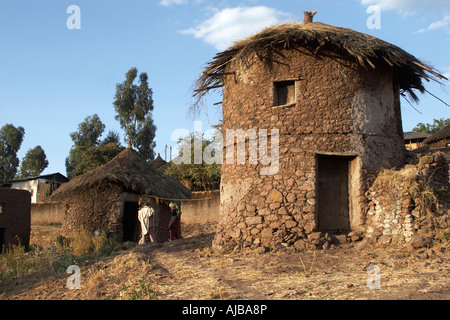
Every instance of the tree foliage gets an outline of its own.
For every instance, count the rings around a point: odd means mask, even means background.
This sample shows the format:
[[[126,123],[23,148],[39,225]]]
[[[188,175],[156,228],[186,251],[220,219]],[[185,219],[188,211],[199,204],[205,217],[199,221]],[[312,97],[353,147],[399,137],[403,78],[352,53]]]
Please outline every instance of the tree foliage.
[[[13,124],[7,124],[0,129],[0,184],[6,183],[14,178],[17,172],[19,161],[17,154],[21,146],[25,133],[25,129],[20,126],[16,128]]]
[[[39,145],[32,149],[29,149],[22,160],[20,172],[20,175],[23,179],[24,177],[39,176],[49,164],[45,153],[41,146]]]
[[[120,143],[119,135],[113,131],[109,131],[106,137],[102,140],[100,139],[105,129],[105,125],[101,121],[97,114],[92,115],[94,116],[88,116],[78,127],[78,131],[71,133],[70,136],[74,144],[70,151],[69,155],[66,159],[66,171],[67,175],[70,179],[88,172],[100,166],[105,164],[111,160],[116,156],[124,149]]]
[[[197,133],[192,133],[185,137],[186,138],[179,139],[178,144],[179,154],[178,158],[184,161],[178,165],[176,160],[171,162],[165,173],[166,174],[180,181],[186,180],[190,182],[192,191],[205,191],[218,190],[220,187],[221,171],[221,166],[219,162],[206,161],[204,156],[208,155],[208,159],[212,159],[221,157],[221,141],[219,141],[213,137],[210,139],[205,139],[203,134]],[[195,150],[195,145],[201,146],[202,158],[200,162],[196,161]]]
[[[418,123],[415,128],[412,129],[412,131],[426,133],[433,134],[437,132],[447,126],[450,125],[450,118],[444,119],[445,118],[442,118],[438,119],[434,119],[432,124],[428,124]]]
[[[68,158],[66,158],[66,165],[67,175],[70,179],[88,172],[98,167],[107,163],[120,153],[124,148],[113,141],[109,143],[103,144],[96,146],[80,146],[72,148]]]
[[[155,145],[154,139],[156,130],[152,117],[153,106],[152,91],[148,84],[148,77],[146,72],[139,75],[138,85],[134,83],[138,76],[138,70],[132,67],[126,74],[125,81],[116,85],[115,101],[113,103],[116,113],[115,119],[119,121],[122,129],[124,130],[129,147],[135,147],[139,154],[148,161],[153,160],[155,155],[154,151]]]
[[[99,140],[105,129],[105,125],[101,121],[98,115],[94,113],[94,115],[85,117],[85,120],[78,125],[78,131],[70,133],[70,137],[76,146],[86,146],[84,147],[94,146],[98,145],[100,141]]]

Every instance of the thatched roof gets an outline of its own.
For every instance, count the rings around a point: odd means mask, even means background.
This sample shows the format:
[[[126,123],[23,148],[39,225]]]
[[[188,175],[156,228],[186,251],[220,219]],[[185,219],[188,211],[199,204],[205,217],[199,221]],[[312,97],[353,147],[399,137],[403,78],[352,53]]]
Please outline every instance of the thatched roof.
[[[166,161],[164,161],[160,155],[159,153],[158,156],[153,160],[149,162],[149,165],[155,170],[164,165],[165,163],[166,165]]]
[[[412,140],[421,139],[425,140],[426,138],[430,136],[430,134],[421,132],[417,132],[411,131],[413,132],[405,132],[404,135],[404,140]]]
[[[153,169],[163,174],[169,165],[169,163],[162,159],[162,158],[159,153],[157,157],[157,158],[150,162],[149,164],[152,168]]]
[[[450,138],[450,125],[447,125],[447,126],[435,133],[430,136],[425,140],[424,139],[424,143],[429,144],[441,140],[445,139]]]
[[[61,200],[67,197],[77,196],[77,193],[88,188],[100,186],[106,183],[116,184],[129,192],[154,196],[165,199],[186,199],[191,197],[191,191],[175,179],[156,171],[143,159],[138,154],[138,153],[130,148],[127,148],[105,165],[99,167],[87,173],[77,177],[67,183],[62,185],[52,196],[52,200]]]
[[[216,55],[213,60],[209,62],[196,83],[194,96],[198,97],[198,101],[210,90],[222,87],[224,76],[234,72],[234,70],[226,70],[227,66],[233,61],[238,61],[241,65],[250,66],[257,60],[270,64],[283,56],[282,49],[295,49],[310,55],[324,55],[331,54],[353,59],[363,67],[375,69],[380,64],[394,69],[394,73],[398,79],[402,94],[406,91],[415,101],[419,100],[413,90],[417,90],[422,93],[426,91],[421,80],[447,79],[431,67],[400,48],[370,35],[345,28],[337,27],[318,22],[282,24],[267,28],[260,32],[246,39],[237,42],[228,49]]]

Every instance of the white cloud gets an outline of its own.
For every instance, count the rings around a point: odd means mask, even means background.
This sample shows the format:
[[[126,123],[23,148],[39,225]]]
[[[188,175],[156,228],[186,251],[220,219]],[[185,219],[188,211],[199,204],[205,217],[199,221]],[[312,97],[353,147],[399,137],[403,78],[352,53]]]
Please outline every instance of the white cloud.
[[[449,2],[448,0],[360,0],[361,4],[365,6],[373,5],[377,5],[383,10],[394,10],[404,14],[420,14],[426,11],[437,11],[437,12],[450,9]]]
[[[440,20],[437,21],[430,24],[427,28],[418,30],[414,33],[423,33],[429,31],[441,30],[449,34],[450,34],[450,15],[446,15],[445,17]]]
[[[165,6],[170,6],[176,4],[174,5],[184,4],[188,2],[188,0],[162,0],[158,3],[160,3],[160,5]]]
[[[192,35],[212,45],[218,50],[224,50],[234,43],[234,41],[245,38],[263,29],[279,22],[282,16],[286,16],[286,14],[271,8],[263,6],[257,6],[255,7],[243,7],[227,8],[216,12],[212,17],[192,28],[186,30],[182,30],[181,33]]]
[[[450,34],[450,0],[359,0],[361,4],[365,6],[374,5],[379,6],[380,10],[395,11],[405,16],[419,16],[421,21],[435,21],[428,25],[428,27],[417,30],[414,34],[439,30]]]

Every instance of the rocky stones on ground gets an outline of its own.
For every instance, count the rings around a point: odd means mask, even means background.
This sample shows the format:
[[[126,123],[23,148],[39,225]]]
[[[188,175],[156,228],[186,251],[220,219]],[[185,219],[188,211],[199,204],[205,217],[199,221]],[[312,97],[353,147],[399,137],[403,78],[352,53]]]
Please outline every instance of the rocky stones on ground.
[[[414,236],[413,236],[410,242],[411,245],[414,249],[418,249],[431,246],[432,242],[432,239],[429,237],[420,235],[416,235]]]

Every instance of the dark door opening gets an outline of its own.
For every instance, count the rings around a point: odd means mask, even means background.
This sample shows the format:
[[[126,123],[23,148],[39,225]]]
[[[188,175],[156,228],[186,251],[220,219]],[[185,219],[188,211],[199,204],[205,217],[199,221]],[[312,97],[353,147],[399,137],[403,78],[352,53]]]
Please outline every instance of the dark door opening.
[[[124,214],[122,223],[123,225],[123,242],[129,241],[133,242],[137,242],[139,240],[140,232],[140,224],[138,218],[138,211],[139,207],[137,202],[125,202],[124,207]]]
[[[3,249],[4,241],[4,235],[5,231],[4,233],[5,229],[4,228],[0,228],[0,254],[2,253],[4,248]]]
[[[350,163],[355,157],[341,156],[318,155],[318,229],[333,232],[344,232],[350,230],[349,197],[349,171]]]

